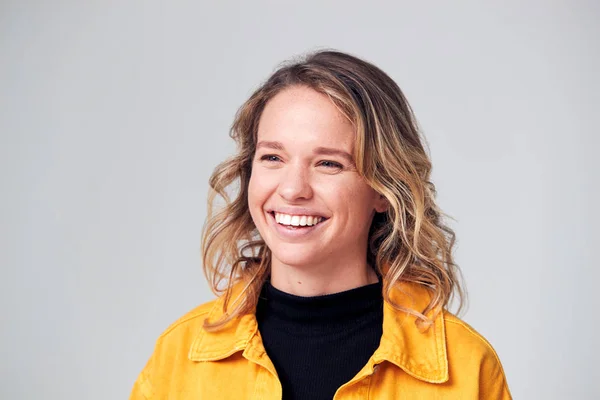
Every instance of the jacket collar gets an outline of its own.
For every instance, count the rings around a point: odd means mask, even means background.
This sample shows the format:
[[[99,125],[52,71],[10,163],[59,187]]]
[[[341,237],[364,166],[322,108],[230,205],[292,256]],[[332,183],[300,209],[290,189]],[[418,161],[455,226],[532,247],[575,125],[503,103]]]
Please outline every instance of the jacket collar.
[[[442,383],[448,381],[448,364],[444,321],[443,312],[439,312],[435,318],[432,326],[424,330],[419,328],[416,323],[417,318],[405,312],[399,311],[386,301],[384,307],[383,333],[380,345],[373,355],[375,364],[385,360],[394,364],[413,377],[432,383]],[[421,311],[426,308],[430,300],[430,294],[424,286],[412,283],[402,282],[392,289],[390,297],[395,304],[404,308]],[[433,313],[428,313],[427,317],[431,317]]]
[[[413,377],[432,383],[442,383],[448,381],[448,367],[443,312],[438,313],[433,325],[425,331],[420,330],[415,323],[416,317],[396,309],[386,301],[384,305],[383,332],[380,345],[370,360],[375,364],[387,361],[397,366]],[[256,360],[262,360],[261,364],[265,362],[266,354],[258,338],[258,325],[254,314],[247,314],[229,322],[223,329],[216,332],[208,332],[202,329],[193,341],[188,356],[191,361],[214,361],[224,359],[240,351],[244,351],[245,356],[249,355]],[[429,292],[421,285],[403,282],[399,284],[393,289],[390,297],[393,302],[402,307],[417,310],[424,310],[430,299]],[[223,306],[225,297],[221,296],[215,303],[207,317],[209,321],[216,321],[224,315]],[[238,283],[232,289],[231,301],[241,294],[244,284]]]

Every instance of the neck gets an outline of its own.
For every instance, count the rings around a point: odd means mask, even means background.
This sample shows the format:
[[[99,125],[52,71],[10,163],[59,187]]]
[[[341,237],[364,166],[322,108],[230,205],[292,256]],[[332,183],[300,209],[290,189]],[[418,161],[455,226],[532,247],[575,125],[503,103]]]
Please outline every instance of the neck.
[[[337,293],[374,283],[378,282],[379,278],[375,272],[366,262],[358,263],[336,263],[337,266],[314,265],[309,267],[303,266],[286,265],[273,258],[271,265],[271,275],[270,280],[273,287],[281,291],[298,296],[310,297]]]

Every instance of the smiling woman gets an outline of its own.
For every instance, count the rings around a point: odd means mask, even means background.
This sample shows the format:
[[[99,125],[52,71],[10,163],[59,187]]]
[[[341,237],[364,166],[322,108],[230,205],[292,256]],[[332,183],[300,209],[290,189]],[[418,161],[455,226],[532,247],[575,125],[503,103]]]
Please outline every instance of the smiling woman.
[[[282,91],[270,100],[263,111],[257,130],[257,149],[254,157],[248,191],[248,208],[259,234],[271,252],[270,283],[275,287],[288,293],[305,296],[339,292],[379,281],[374,270],[366,267],[366,258],[369,229],[375,212],[385,212],[386,199],[370,187],[357,171],[352,156],[355,141],[353,125],[325,95],[305,86],[295,86]],[[311,226],[306,225],[308,218],[319,223]]]
[[[477,332],[446,309],[453,295],[462,298],[458,269],[453,260],[454,232],[445,225],[435,201],[435,187],[430,180],[431,164],[409,105],[395,82],[376,66],[350,55],[333,51],[322,51],[280,68],[240,107],[232,128],[232,137],[238,144],[238,154],[217,167],[210,180],[209,214],[203,234],[203,267],[217,299],[196,308],[175,322],[158,339],[154,353],[134,384],[131,399],[339,399],[380,398],[510,399],[510,395],[500,361],[490,344]],[[233,200],[225,193],[233,183],[240,187]],[[226,205],[218,210],[213,204],[217,196],[226,199]]]

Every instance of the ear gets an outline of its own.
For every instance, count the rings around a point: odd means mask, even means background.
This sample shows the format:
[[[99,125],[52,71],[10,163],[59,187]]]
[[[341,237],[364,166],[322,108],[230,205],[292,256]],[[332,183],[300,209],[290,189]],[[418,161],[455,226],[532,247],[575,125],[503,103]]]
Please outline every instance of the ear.
[[[387,200],[383,195],[379,194],[378,193],[377,201],[376,199],[375,209],[377,213],[382,213],[388,210],[389,204]]]

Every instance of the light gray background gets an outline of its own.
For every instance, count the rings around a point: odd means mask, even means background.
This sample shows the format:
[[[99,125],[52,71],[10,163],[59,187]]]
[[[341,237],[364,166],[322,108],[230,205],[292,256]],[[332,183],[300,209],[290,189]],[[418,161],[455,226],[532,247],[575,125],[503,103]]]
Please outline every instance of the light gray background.
[[[236,109],[281,60],[317,48],[332,47],[367,58],[389,73],[401,86],[414,108],[430,144],[440,206],[457,220],[451,223],[458,235],[457,260],[464,272],[472,303],[463,318],[489,339],[499,353],[515,399],[591,399],[600,397],[598,263],[592,254],[600,245],[598,232],[599,176],[598,148],[600,92],[600,8],[597,1],[382,2],[316,1],[189,2],[123,1],[2,1],[0,7],[0,160],[1,164],[0,231],[0,399],[124,399],[151,352],[157,336],[175,319],[198,304],[212,298],[200,269],[199,245],[209,175],[216,164],[235,150],[227,134]]]

